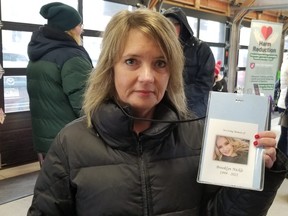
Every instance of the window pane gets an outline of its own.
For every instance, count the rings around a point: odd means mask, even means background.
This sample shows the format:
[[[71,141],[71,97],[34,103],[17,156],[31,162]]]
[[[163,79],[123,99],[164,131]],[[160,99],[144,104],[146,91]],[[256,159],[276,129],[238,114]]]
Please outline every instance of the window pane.
[[[194,37],[195,35],[197,38],[198,33],[197,31],[198,19],[197,18],[187,16],[187,19],[190,26],[194,33]]]
[[[246,67],[247,63],[248,49],[239,49],[238,62],[238,67]]]
[[[220,47],[214,47],[210,46],[211,49],[213,53],[215,60],[216,63],[218,60],[221,60],[223,64],[224,60],[224,52],[225,52],[224,48]]]
[[[249,46],[250,39],[250,35],[251,29],[247,27],[241,27],[240,32],[240,42],[239,40],[240,45]]]
[[[96,0],[98,1],[92,0],[86,0],[84,1],[83,2],[83,21],[86,29],[96,30],[100,31],[104,31],[105,28],[107,24],[110,20],[113,15],[118,12],[122,10],[131,10],[134,8],[131,6],[100,0]],[[98,10],[95,12],[96,8]]]
[[[205,20],[201,19],[200,22],[200,29],[199,38],[204,41],[211,42],[220,43],[224,43],[225,39],[225,27],[224,23],[217,22],[215,21]]]
[[[245,71],[238,71],[237,74],[237,83],[236,85],[237,93],[241,93],[239,94],[243,93],[244,86],[245,82]]]
[[[4,82],[4,103],[5,113],[9,113],[23,111],[28,111],[29,109],[29,97],[27,91],[26,76],[4,76],[3,80]]]
[[[83,45],[89,54],[92,61],[94,68],[97,63],[100,52],[100,48],[102,40],[102,38],[100,37],[90,37],[84,36],[83,39]]]
[[[285,48],[287,51],[288,47],[288,36],[285,36],[284,46],[284,50]]]
[[[16,0],[1,0],[1,6],[2,20],[5,21],[9,21],[25,23],[40,24],[46,24],[47,20],[42,17],[39,13],[41,7],[46,4],[51,2],[55,2],[52,0],[20,0],[22,1]],[[78,1],[76,0],[61,0],[62,3],[65,3],[77,9]]]
[[[13,31],[8,30],[4,30],[2,31],[3,43],[3,68],[24,68],[28,65],[27,46],[31,37],[31,33],[29,32]]]

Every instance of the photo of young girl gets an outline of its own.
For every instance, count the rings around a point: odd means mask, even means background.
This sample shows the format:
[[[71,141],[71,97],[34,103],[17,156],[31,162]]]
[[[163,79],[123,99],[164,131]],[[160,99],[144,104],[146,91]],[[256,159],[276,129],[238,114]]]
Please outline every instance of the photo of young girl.
[[[247,164],[248,159],[249,145],[249,140],[245,140],[237,138],[218,135],[216,137],[215,143],[214,160],[229,162],[243,164]]]

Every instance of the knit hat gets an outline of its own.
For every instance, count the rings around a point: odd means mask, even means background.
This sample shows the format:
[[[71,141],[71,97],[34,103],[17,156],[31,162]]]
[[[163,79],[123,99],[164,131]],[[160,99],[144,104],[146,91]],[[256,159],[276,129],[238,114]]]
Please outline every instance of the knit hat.
[[[72,29],[78,25],[82,22],[82,18],[78,12],[77,10],[70,6],[59,2],[52,2],[54,3],[49,3],[41,7],[40,12],[40,13],[44,18],[48,20],[48,26],[50,26],[60,30],[65,31]]]

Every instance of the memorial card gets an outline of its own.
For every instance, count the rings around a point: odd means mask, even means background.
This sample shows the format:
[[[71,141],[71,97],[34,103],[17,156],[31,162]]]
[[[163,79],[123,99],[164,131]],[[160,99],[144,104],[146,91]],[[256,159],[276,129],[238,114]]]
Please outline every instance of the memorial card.
[[[227,93],[211,92],[210,95],[203,141],[204,142],[201,155],[198,177],[198,182],[202,183],[256,190],[263,190],[264,167],[265,169],[263,156],[264,150],[261,148],[256,148],[253,144],[255,134],[266,129],[269,109],[269,100],[266,96],[250,95],[240,95],[233,93]]]

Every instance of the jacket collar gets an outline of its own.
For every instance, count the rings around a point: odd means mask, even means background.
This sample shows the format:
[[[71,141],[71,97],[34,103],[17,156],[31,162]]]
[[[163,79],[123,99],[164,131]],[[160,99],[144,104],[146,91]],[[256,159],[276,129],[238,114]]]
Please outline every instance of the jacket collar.
[[[123,149],[129,149],[136,152],[137,144],[140,140],[144,148],[145,147],[154,146],[158,144],[169,135],[171,130],[176,126],[176,123],[167,123],[153,122],[150,128],[142,132],[138,136],[133,130],[133,119],[125,115],[121,108],[112,100],[110,100],[105,103],[93,114],[92,119],[92,123],[94,128],[102,139],[110,146],[114,148]],[[157,106],[154,115],[154,119],[160,120],[171,121],[179,120],[178,116],[172,106],[168,104],[162,100]],[[129,107],[124,107],[125,111],[130,114]]]

